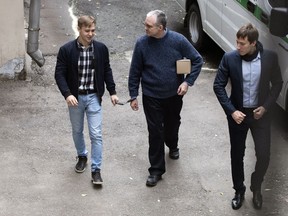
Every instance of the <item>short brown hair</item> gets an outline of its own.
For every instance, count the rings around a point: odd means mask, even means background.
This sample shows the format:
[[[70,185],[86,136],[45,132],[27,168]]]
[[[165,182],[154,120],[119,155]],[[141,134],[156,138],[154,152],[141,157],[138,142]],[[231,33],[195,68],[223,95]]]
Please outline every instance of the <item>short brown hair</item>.
[[[257,41],[258,41],[259,34],[257,28],[250,23],[247,24],[243,26],[238,30],[237,35],[236,33],[237,38],[243,38],[247,37],[248,41],[251,43]]]
[[[85,15],[80,17],[79,16],[78,23],[78,27],[81,28],[84,26],[87,27],[89,27],[93,24],[97,25],[96,24],[96,19],[92,16]]]

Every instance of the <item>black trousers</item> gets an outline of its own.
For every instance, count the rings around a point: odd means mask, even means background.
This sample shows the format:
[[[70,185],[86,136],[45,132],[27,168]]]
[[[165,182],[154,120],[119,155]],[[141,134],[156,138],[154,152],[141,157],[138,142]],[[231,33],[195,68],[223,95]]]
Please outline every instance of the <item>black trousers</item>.
[[[148,170],[151,175],[161,175],[166,172],[165,165],[165,143],[169,149],[174,150],[178,149],[178,134],[181,121],[180,113],[182,108],[183,103],[182,96],[177,95],[169,98],[163,99],[158,99],[150,97],[143,95],[143,106],[148,128],[149,138],[149,151],[148,149],[149,161],[151,166]]]
[[[264,114],[262,118],[256,121],[253,116],[253,109],[242,109],[246,116],[244,120],[239,126],[230,115],[228,118],[228,122],[230,138],[231,150],[230,152],[231,156],[231,166],[232,172],[233,188],[238,192],[242,192],[244,187],[244,164],[243,160],[244,158],[246,145],[245,144],[246,139],[248,130],[250,129],[254,143],[256,160],[255,169],[251,176],[251,190],[261,190],[261,185],[269,165],[270,155],[271,132],[270,129],[271,121],[268,113]]]

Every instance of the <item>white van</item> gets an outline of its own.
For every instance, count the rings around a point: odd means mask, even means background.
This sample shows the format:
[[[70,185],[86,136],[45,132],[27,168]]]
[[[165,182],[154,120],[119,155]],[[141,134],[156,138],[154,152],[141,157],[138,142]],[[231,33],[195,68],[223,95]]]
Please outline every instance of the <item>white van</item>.
[[[256,26],[259,32],[259,40],[266,49],[274,50],[278,55],[280,65],[283,79],[283,87],[278,99],[277,102],[284,110],[288,111],[288,0],[185,0],[175,0],[186,10],[185,25],[189,30],[189,38],[191,42],[197,49],[201,49],[204,40],[207,35],[213,40],[226,52],[235,49],[236,41],[236,33],[241,26],[249,22]]]

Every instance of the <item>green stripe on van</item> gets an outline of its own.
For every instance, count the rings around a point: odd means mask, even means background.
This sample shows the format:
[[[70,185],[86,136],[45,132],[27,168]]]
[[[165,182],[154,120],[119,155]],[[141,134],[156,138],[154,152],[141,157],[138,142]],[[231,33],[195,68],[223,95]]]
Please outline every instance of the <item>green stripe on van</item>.
[[[260,17],[263,11],[262,10],[260,7],[256,6],[256,8],[254,12],[254,16],[259,20],[261,21]]]
[[[253,14],[260,22],[261,20],[260,18],[263,11],[258,5],[255,5],[255,10]],[[249,1],[250,0],[238,0],[236,1],[246,9],[248,10],[247,5]],[[251,13],[253,12],[248,11]]]
[[[246,8],[246,7],[248,0],[237,0],[238,3],[242,5],[242,6]]]

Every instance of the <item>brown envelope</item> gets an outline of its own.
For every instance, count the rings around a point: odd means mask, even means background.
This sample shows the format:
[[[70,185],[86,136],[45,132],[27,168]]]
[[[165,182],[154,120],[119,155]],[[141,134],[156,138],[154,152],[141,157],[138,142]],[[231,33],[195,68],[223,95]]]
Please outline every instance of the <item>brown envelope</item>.
[[[177,60],[176,62],[176,66],[177,74],[189,74],[191,71],[191,63],[190,59],[180,59],[182,60]]]

